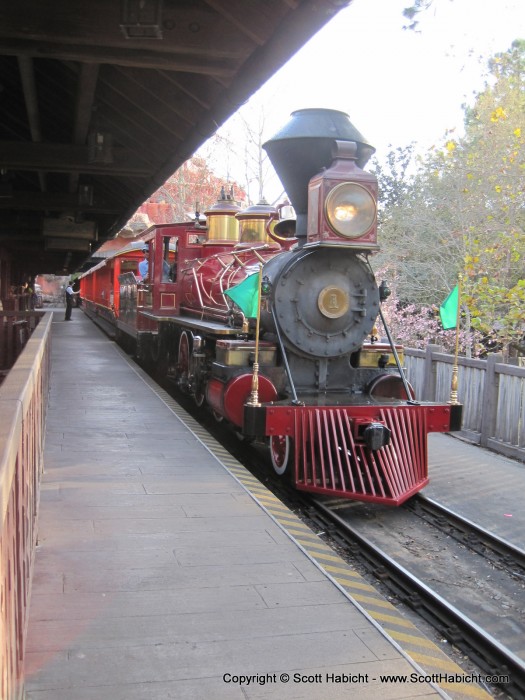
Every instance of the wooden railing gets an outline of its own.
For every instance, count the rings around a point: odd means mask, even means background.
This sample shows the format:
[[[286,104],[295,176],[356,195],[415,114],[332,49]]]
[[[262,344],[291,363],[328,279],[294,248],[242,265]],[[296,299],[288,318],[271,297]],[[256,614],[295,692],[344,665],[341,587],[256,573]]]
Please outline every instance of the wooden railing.
[[[43,311],[0,311],[0,382],[14,364],[38,323],[44,314]]]
[[[37,518],[40,480],[43,463],[43,443],[50,371],[51,313],[46,313],[41,319],[0,388],[0,596],[1,662],[0,697],[4,700],[21,700],[24,696],[23,669],[25,640],[27,629],[30,590],[37,533]]]
[[[4,311],[29,311],[35,307],[34,300],[31,294],[15,294],[0,299],[1,307]]]
[[[486,360],[458,357],[458,401],[464,405],[462,435],[474,443],[518,460],[525,461],[525,368],[503,363],[501,355],[493,354]],[[415,390],[417,399],[430,401],[447,402],[450,398],[452,372],[454,359],[452,355],[444,354],[439,346],[430,345],[424,350],[405,349],[405,362],[408,378]]]

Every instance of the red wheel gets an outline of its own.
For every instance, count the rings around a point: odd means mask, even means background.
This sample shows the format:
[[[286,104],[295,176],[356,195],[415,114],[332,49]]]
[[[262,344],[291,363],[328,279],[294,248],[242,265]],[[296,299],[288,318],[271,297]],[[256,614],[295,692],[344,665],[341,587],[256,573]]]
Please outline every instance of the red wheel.
[[[291,448],[292,442],[289,436],[278,435],[280,436],[270,436],[269,444],[271,461],[274,470],[277,475],[281,477],[291,472],[292,450]]]
[[[192,396],[196,405],[200,408],[204,404],[205,398],[204,388],[199,381],[199,366],[193,357],[194,339],[191,332],[183,331],[180,337],[179,343],[178,362],[178,384],[181,389]]]

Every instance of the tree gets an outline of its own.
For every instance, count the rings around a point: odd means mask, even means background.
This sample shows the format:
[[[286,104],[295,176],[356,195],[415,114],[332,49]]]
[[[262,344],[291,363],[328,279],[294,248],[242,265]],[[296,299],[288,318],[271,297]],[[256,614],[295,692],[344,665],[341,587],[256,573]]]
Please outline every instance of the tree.
[[[380,190],[379,235],[382,251],[373,262],[376,269],[386,266],[395,279],[400,302],[421,304],[429,306],[438,302],[447,286],[453,249],[457,244],[457,235],[451,234],[453,229],[448,208],[442,206],[443,199],[451,203],[456,195],[451,189],[450,181],[435,177],[433,168],[427,169],[422,161],[415,158],[412,146],[405,149],[399,148],[387,154],[386,165],[376,168]],[[461,259],[456,251],[456,259]]]
[[[219,177],[213,173],[206,160],[201,156],[193,156],[180,167],[137,211],[138,215],[147,214],[151,223],[166,223],[180,221],[188,221],[194,215],[196,210],[204,212],[216,202],[223,188],[228,194],[233,187],[234,197],[237,201],[245,202],[246,196],[244,189],[228,179]]]
[[[525,41],[515,41],[508,52],[495,56],[489,63],[491,80],[477,97],[474,107],[466,112],[466,132],[454,155],[455,170],[463,174],[464,209],[470,213],[469,225],[464,231],[464,270],[466,279],[467,303],[471,313],[472,325],[506,353],[525,333],[525,209],[523,203],[525,188],[525,134],[522,130],[525,107]]]
[[[405,147],[400,147],[387,152],[385,162],[381,164],[376,158],[372,159],[370,170],[377,178],[381,196],[379,204],[379,225],[384,217],[393,217],[397,207],[402,207],[410,198],[412,194],[412,182],[411,173],[414,169],[414,142]]]
[[[467,330],[477,330],[492,348],[499,347],[505,352],[518,345],[525,331],[525,285],[524,276],[525,242],[523,194],[525,190],[525,145],[522,122],[525,105],[525,42],[516,40],[508,52],[496,56],[490,62],[486,87],[476,98],[474,106],[465,110],[465,135],[457,139],[447,133],[443,146],[432,151],[416,168],[408,183],[403,183],[401,193],[390,191],[389,177],[381,173],[380,182],[386,185],[383,203],[381,240],[385,249],[381,263],[387,260],[396,278],[399,299],[402,304],[438,305],[456,283],[460,272],[464,277],[464,321]],[[400,149],[389,167],[391,176],[397,177],[397,166],[404,165]]]
[[[227,178],[233,178],[242,183],[243,188],[247,196],[247,206],[259,203],[267,198],[279,201],[284,193],[267,155],[262,145],[268,137],[267,128],[267,104],[273,101],[263,102],[256,99],[245,105],[198,151],[205,156],[207,161],[215,164],[215,171],[224,172]],[[280,193],[277,198],[268,196],[269,190]]]

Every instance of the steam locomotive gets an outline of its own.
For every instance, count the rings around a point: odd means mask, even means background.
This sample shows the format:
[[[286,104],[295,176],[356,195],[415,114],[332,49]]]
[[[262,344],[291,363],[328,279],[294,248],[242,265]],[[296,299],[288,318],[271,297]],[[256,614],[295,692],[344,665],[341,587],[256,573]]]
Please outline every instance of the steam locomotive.
[[[219,422],[225,420],[244,438],[268,443],[272,469],[300,490],[397,506],[428,484],[427,433],[459,430],[462,406],[417,402],[403,371],[403,349],[395,344],[387,330],[388,342],[378,342],[375,324],[388,293],[386,283],[377,284],[368,258],[377,250],[377,180],[363,169],[374,151],[344,113],[335,110],[305,109],[294,112],[288,124],[264,145],[292,203],[296,220],[263,203],[241,211],[226,193],[206,213],[206,225],[197,216],[194,222],[154,225],[140,239],[149,252],[148,277],[141,278],[138,265],[143,253],[131,244],[94,267],[81,277],[81,294],[86,312],[96,320],[111,324],[121,342],[131,343],[139,360],[171,379],[200,406],[208,407]]]

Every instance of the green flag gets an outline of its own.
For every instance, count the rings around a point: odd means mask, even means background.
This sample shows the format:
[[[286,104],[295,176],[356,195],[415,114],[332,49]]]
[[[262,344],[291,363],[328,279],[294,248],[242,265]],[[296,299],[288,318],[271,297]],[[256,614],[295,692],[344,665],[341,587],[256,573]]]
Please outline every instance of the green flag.
[[[249,276],[240,283],[223,292],[228,296],[239,306],[247,318],[256,318],[258,309],[259,287],[259,272]]]
[[[457,321],[458,299],[458,285],[456,285],[442,304],[439,309],[440,317],[444,331],[445,330],[456,328]]]

